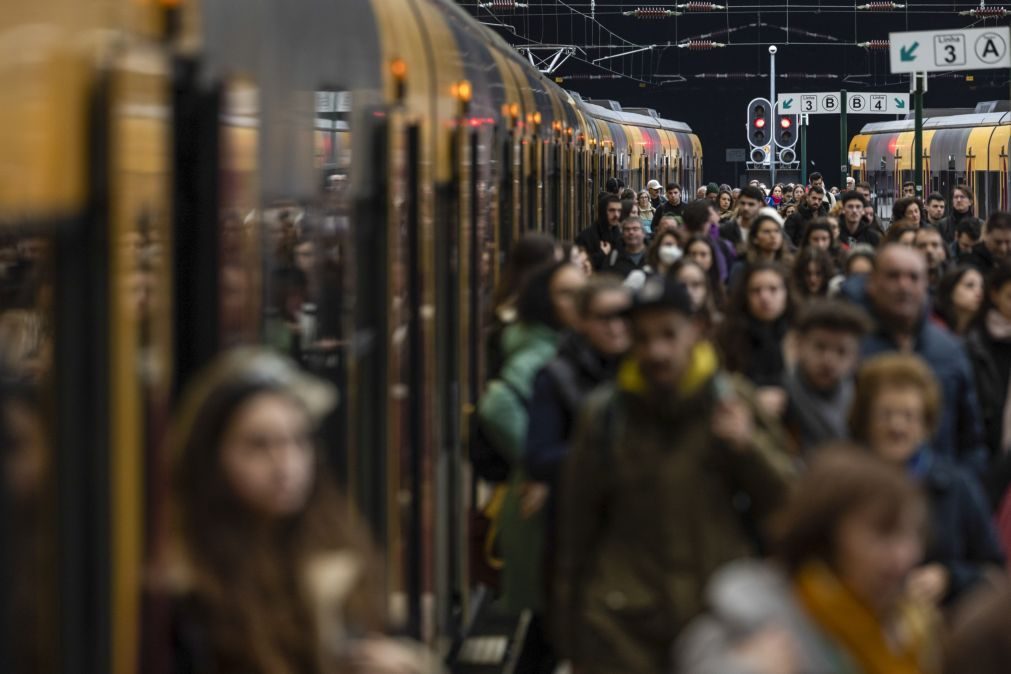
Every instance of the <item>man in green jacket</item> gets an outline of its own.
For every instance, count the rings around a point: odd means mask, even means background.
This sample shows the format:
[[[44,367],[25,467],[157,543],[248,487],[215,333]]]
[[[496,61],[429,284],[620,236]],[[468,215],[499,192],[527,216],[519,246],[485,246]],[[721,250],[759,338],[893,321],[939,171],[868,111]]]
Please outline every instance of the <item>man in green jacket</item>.
[[[683,285],[655,276],[638,292],[631,314],[633,357],[622,367],[615,385],[595,391],[584,409],[563,479],[554,620],[559,649],[581,674],[600,672],[631,674],[669,671],[670,646],[685,623],[703,609],[703,590],[710,575],[725,562],[755,553],[762,521],[782,502],[795,469],[780,426],[760,413],[749,384],[720,370],[714,347],[703,339],[703,326],[692,313],[691,302]]]

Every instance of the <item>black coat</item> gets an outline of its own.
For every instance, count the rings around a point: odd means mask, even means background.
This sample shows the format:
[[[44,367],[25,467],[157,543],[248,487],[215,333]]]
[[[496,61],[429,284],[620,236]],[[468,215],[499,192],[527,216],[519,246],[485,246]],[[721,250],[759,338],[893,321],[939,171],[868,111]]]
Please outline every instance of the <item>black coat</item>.
[[[1003,568],[1004,555],[992,523],[986,500],[976,480],[968,472],[925,448],[917,459],[919,475],[927,495],[930,511],[930,524],[925,561],[942,564],[949,572],[950,580],[946,601],[957,599],[981,580],[987,567]]]
[[[599,270],[605,267],[608,261],[608,256],[601,251],[600,245],[602,241],[610,242],[612,250],[619,250],[623,247],[620,228],[603,226],[596,224],[581,231],[576,238],[575,243],[584,247],[589,255],[594,270]]]
[[[983,221],[969,211],[962,213],[953,211],[939,220],[936,226],[941,233],[944,240],[950,244],[956,240],[958,227],[961,222],[966,219],[976,222],[982,231]]]
[[[652,232],[657,232],[661,219],[666,215],[673,215],[681,219],[683,216],[685,205],[684,201],[680,201],[676,206],[668,201],[666,201],[659,206],[655,208],[653,219],[651,225]]]
[[[828,214],[828,205],[823,201],[818,210],[812,211],[806,202],[799,204],[795,213],[789,216],[784,224],[784,229],[786,234],[795,247],[799,247],[801,243],[808,224],[814,219]]]
[[[856,244],[863,243],[876,247],[880,244],[882,237],[875,227],[865,221],[862,220],[856,231],[851,234],[843,222],[842,224],[839,237],[840,242],[848,246],[852,246]]]
[[[998,457],[1002,452],[1001,443],[1003,423],[1003,412],[1007,395],[1011,365],[1011,342],[999,342],[991,339],[984,329],[975,329],[965,338],[966,350],[973,367],[984,426],[985,438],[991,457]]]
[[[611,254],[605,267],[605,270],[619,276],[623,279],[627,277],[633,270],[642,269],[646,266],[646,255],[644,249],[638,263],[633,260],[627,252],[615,250]]]
[[[973,247],[971,252],[960,255],[958,259],[958,263],[972,266],[977,269],[985,276],[993,269],[998,266],[998,262],[984,243],[980,242]]]

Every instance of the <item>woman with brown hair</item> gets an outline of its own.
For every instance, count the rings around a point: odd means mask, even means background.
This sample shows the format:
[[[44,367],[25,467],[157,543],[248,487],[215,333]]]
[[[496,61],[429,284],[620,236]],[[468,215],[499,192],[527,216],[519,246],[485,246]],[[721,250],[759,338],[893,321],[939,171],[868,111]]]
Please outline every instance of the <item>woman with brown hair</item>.
[[[819,452],[782,513],[776,553],[773,562],[741,561],[732,563],[713,575],[707,594],[711,611],[688,626],[676,646],[677,671],[729,674],[852,674],[925,674],[938,671],[939,655],[936,647],[939,623],[929,606],[906,595],[906,577],[922,556],[926,510],[920,493],[902,472],[848,445]]]
[[[985,578],[991,570],[999,570],[1005,561],[990,518],[986,500],[974,477],[932,450],[929,443],[941,414],[941,393],[937,381],[926,363],[916,355],[888,353],[868,359],[858,372],[853,405],[850,412],[850,430],[853,438],[866,446],[878,457],[904,471],[924,489],[930,508],[930,532],[924,565],[910,575],[909,590],[920,598],[938,604],[953,602]]]
[[[172,636],[174,671],[198,674],[237,672],[288,674],[372,671],[414,671],[411,655],[386,640],[364,637],[385,627],[381,569],[367,534],[326,477],[311,437],[314,423],[333,406],[334,395],[329,386],[302,374],[290,361],[261,349],[242,349],[221,356],[187,394],[174,434],[177,442],[173,534],[165,578],[172,597]]]

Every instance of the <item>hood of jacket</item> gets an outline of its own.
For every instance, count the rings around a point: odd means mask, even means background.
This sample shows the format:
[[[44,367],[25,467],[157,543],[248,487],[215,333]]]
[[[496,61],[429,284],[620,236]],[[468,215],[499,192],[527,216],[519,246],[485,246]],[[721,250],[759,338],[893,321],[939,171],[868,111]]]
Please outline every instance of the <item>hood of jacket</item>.
[[[677,391],[678,397],[683,398],[691,396],[701,390],[704,384],[710,380],[717,372],[719,363],[715,347],[709,341],[699,341],[693,349],[690,361],[678,384]],[[648,385],[645,377],[642,373],[639,362],[630,356],[621,364],[618,374],[617,382],[619,390],[642,396],[648,394]]]
[[[557,343],[558,332],[549,326],[538,323],[515,322],[505,327],[502,334],[503,355],[507,359],[520,352],[530,348],[549,344],[553,345]]]

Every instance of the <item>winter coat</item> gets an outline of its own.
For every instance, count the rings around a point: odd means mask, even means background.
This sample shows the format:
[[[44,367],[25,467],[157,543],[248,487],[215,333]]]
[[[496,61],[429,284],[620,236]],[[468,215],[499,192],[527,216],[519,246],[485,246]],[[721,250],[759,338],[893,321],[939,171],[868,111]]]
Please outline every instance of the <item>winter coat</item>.
[[[1011,370],[1011,342],[999,342],[991,338],[984,328],[975,328],[965,338],[966,350],[973,367],[985,436],[985,441],[991,457],[996,457],[1002,453],[1001,445],[1003,424],[1003,415],[1009,383],[1009,370]]]
[[[880,244],[882,237],[879,230],[865,220],[862,219],[856,231],[851,233],[847,228],[843,222],[841,226],[839,238],[841,244],[847,247],[851,247],[856,244],[863,243],[876,247]]]
[[[616,275],[623,279],[627,277],[631,272],[639,269],[643,269],[646,265],[646,251],[644,248],[637,264],[626,251],[613,250],[603,270]]]
[[[666,215],[673,215],[682,220],[685,207],[683,199],[676,205],[666,201],[655,207],[655,211],[653,217],[651,229],[653,232],[657,232],[661,219]]]
[[[615,385],[606,385],[591,394],[580,417],[563,480],[558,566],[556,576],[557,640],[562,653],[582,672],[652,673],[666,670],[672,641],[683,626],[702,609],[704,587],[711,573],[727,561],[755,553],[754,524],[780,505],[794,471],[791,460],[784,452],[785,437],[776,423],[759,412],[752,389],[742,378],[719,372],[714,348],[703,342],[697,346],[678,393],[662,395],[648,389],[635,361],[624,364]],[[720,391],[729,389],[749,406],[757,421],[752,448],[734,451],[713,438],[710,421]]]
[[[608,258],[600,248],[601,241],[606,241],[611,244],[612,251],[621,249],[623,245],[620,228],[616,227],[601,226],[598,224],[594,224],[580,232],[576,238],[575,243],[585,248],[589,256],[594,270],[600,270],[606,265]]]
[[[983,224],[982,220],[974,215],[971,210],[961,213],[953,210],[949,214],[945,216],[937,223],[936,227],[941,233],[944,240],[950,244],[955,242],[957,237],[957,229],[963,220],[967,219],[976,223],[982,231]]]
[[[975,377],[965,349],[961,341],[946,330],[934,324],[924,311],[915,339],[914,352],[925,360],[937,378],[942,393],[941,416],[932,445],[939,454],[949,458],[981,475],[986,469],[988,452],[984,443],[982,417],[976,393]],[[864,307],[879,325],[861,341],[861,356],[865,358],[882,353],[899,351],[894,338],[882,327],[866,291],[866,277],[854,276],[842,284],[842,296]]]
[[[823,443],[846,439],[849,435],[847,414],[852,402],[854,391],[853,381],[849,380],[842,382],[836,390],[826,394],[814,390],[808,385],[802,372],[796,370],[786,375],[784,382],[784,387],[788,396],[788,403],[784,418],[784,423],[805,455]]]
[[[969,265],[977,269],[985,277],[995,268],[999,265],[1001,261],[997,260],[983,241],[973,246],[971,252],[959,255],[958,260],[959,265]]]
[[[823,201],[818,210],[811,210],[806,201],[799,204],[796,211],[784,222],[784,230],[789,239],[795,247],[799,247],[801,243],[808,224],[813,220],[828,214],[828,205]]]
[[[956,600],[981,580],[987,567],[999,569],[1004,565],[1004,557],[996,532],[990,518],[990,510],[986,499],[977,481],[973,476],[946,459],[935,454],[928,448],[923,448],[911,462],[910,473],[922,483],[928,499],[930,511],[930,524],[925,561],[939,563],[947,569],[950,580],[945,602]]]
[[[478,413],[482,426],[489,439],[512,464],[509,486],[499,521],[500,545],[505,561],[503,572],[503,602],[509,610],[540,609],[543,604],[543,578],[540,566],[544,539],[545,514],[543,510],[528,517],[521,516],[519,502],[526,476],[522,466],[529,418],[529,406],[536,374],[555,355],[559,337],[557,332],[547,326],[519,323],[507,326],[502,335],[503,349],[506,359],[499,377],[509,383],[493,380],[479,402]]]

